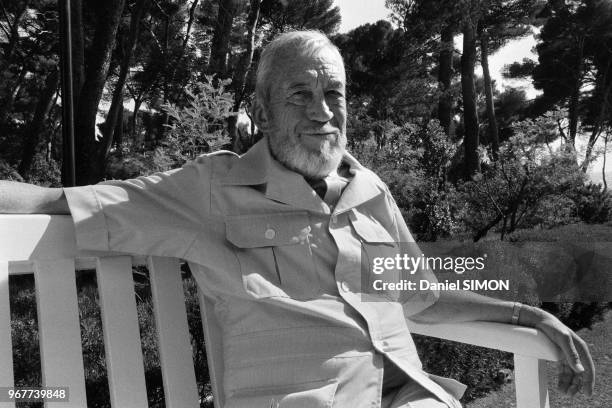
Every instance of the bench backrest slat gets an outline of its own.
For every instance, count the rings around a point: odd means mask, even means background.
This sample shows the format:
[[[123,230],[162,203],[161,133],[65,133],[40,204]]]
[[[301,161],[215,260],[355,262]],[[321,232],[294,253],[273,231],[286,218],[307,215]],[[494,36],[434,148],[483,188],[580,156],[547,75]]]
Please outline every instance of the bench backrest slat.
[[[9,271],[8,262],[0,259],[0,386],[6,386],[13,385],[14,380],[13,367],[13,359],[10,317],[9,296],[8,273]],[[0,402],[0,407],[6,408],[10,407],[14,407],[14,404],[4,403]]]
[[[185,301],[179,263],[177,258],[169,258],[151,257],[148,261],[148,265],[155,315],[160,357],[164,387],[166,407],[171,408],[180,408],[199,407],[197,386],[193,362],[193,358],[188,325],[185,309]]]
[[[132,262],[129,256],[118,257],[99,258],[97,268],[97,278],[104,335],[104,340],[111,405],[115,407],[148,408],[145,382],[143,361],[132,271]]]
[[[39,332],[42,385],[49,387],[69,387],[69,401],[61,404],[67,408],[73,407],[78,408],[86,406],[86,399],[83,360],[82,354],[74,259],[59,259],[34,262],[34,268]]]
[[[199,301],[204,333],[207,359],[212,390],[214,397],[214,408],[222,408],[225,404],[225,397],[222,386],[224,375],[224,367],[222,358],[223,354],[222,330],[220,325],[214,314],[214,306],[211,300],[206,296],[201,288],[198,288]],[[192,265],[192,270],[196,269],[198,265]]]

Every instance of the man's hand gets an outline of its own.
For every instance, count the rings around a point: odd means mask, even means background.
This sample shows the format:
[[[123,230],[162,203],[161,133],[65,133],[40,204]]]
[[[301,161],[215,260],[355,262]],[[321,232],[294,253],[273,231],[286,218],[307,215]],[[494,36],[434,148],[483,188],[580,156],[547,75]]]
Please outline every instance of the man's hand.
[[[562,351],[566,359],[559,362],[559,379],[558,383],[559,389],[563,392],[573,396],[582,389],[587,395],[591,396],[593,392],[595,377],[595,367],[587,345],[577,334],[551,314],[540,309],[524,306],[521,312],[521,318],[518,324],[534,327],[546,334]]]
[[[8,181],[0,181],[0,213],[25,214],[71,214],[62,188],[46,188],[28,184]]]
[[[586,344],[579,336],[550,313],[534,307],[523,305],[521,309],[518,325],[540,329],[546,335],[561,349],[565,357],[564,361],[560,362],[559,388],[564,392],[574,395],[582,389],[590,396],[593,392],[595,369],[590,353]],[[421,323],[455,323],[465,321],[486,321],[506,323],[511,323],[514,302],[503,301],[468,291],[440,291],[440,297],[436,303],[415,315],[408,317],[413,321]]]

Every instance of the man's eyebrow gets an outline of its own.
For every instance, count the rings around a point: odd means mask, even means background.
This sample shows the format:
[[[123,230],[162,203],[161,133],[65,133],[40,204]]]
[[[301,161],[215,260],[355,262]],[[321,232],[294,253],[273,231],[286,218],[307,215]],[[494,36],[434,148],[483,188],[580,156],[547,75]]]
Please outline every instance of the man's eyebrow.
[[[327,85],[329,89],[330,88],[336,88],[334,89],[342,88],[344,84],[343,83],[342,81],[336,80],[330,80]]]
[[[304,81],[298,81],[300,82],[295,82],[288,84],[287,89],[299,88],[308,87],[310,84],[308,82]]]

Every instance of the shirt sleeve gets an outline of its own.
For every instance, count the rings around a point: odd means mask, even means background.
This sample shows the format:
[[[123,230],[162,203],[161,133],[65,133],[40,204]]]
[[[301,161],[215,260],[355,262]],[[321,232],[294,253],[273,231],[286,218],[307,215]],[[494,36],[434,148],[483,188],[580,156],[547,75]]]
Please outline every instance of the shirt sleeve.
[[[403,290],[399,299],[403,306],[404,314],[407,317],[417,314],[429,307],[438,301],[440,295],[437,287],[431,288],[431,284],[437,284],[438,280],[431,269],[425,266],[420,266],[415,273],[405,277],[409,281],[415,282],[417,290]],[[393,215],[394,223],[396,230],[397,240],[403,252],[412,258],[421,258],[423,253],[414,239],[400,211],[390,193],[387,193],[390,208]]]
[[[65,193],[75,226],[77,245],[80,249],[125,252],[136,254],[177,257],[183,256],[199,231],[206,225],[210,212],[211,177],[210,158],[203,156],[179,169],[123,181],[110,181],[83,187],[64,188]]]

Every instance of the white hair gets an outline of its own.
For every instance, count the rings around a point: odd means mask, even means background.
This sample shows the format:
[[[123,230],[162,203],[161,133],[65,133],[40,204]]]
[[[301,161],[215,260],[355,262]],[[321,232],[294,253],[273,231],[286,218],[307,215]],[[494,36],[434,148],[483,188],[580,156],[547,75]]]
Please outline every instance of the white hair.
[[[270,92],[270,87],[275,71],[278,67],[282,66],[283,62],[290,58],[294,58],[297,50],[303,55],[314,55],[320,50],[328,47],[336,51],[341,62],[342,58],[338,49],[325,34],[314,30],[307,30],[305,31],[293,31],[284,33],[278,36],[266,46],[261,55],[257,70],[255,90],[255,103],[259,103],[265,106],[269,102]]]

